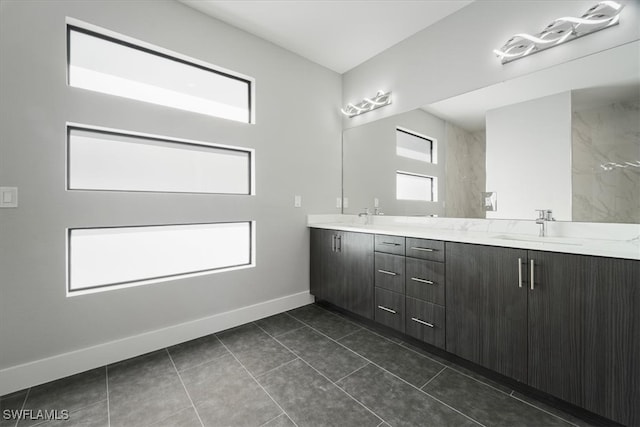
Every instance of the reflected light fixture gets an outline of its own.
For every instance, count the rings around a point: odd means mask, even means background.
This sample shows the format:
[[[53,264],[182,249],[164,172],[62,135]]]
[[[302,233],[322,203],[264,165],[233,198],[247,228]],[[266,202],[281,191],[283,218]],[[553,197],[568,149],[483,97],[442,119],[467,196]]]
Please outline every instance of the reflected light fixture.
[[[624,6],[614,1],[602,1],[589,9],[580,17],[563,17],[555,20],[536,35],[521,33],[513,35],[502,47],[493,51],[501,60],[504,64],[558,45],[618,24],[620,13]]]
[[[372,111],[378,108],[391,104],[391,92],[385,92],[381,90],[377,92],[376,97],[370,98],[365,98],[360,102],[356,104],[349,103],[346,107],[341,109],[342,113],[350,118],[367,112]]]

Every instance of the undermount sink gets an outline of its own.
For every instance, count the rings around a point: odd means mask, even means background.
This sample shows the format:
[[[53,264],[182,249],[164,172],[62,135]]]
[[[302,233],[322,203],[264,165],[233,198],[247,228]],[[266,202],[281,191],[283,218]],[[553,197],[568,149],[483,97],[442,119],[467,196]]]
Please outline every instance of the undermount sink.
[[[578,246],[582,246],[583,244],[581,241],[574,239],[562,237],[544,237],[536,236],[518,235],[515,234],[511,235],[499,235],[494,237],[499,239],[515,241],[533,242],[540,243],[548,243],[569,245]]]

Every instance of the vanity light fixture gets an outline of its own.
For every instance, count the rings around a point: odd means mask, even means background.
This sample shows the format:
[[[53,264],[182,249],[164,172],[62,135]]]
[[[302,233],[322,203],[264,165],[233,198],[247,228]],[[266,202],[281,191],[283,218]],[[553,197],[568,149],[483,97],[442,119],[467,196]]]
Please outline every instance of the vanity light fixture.
[[[640,168],[640,161],[637,161],[633,162],[624,162],[624,164],[621,164],[613,162],[608,162],[600,165],[600,169],[601,168],[605,171],[611,171],[617,168],[625,169],[626,168],[631,167],[636,168]]]
[[[501,48],[493,51],[501,60],[502,64],[507,63],[575,39],[618,24],[620,13],[624,6],[614,1],[602,1],[589,9],[580,17],[566,17],[558,18],[545,27],[543,31],[535,35],[521,33],[513,35]]]
[[[379,90],[374,98],[365,98],[360,102],[356,104],[349,103],[346,107],[341,109],[342,113],[350,118],[376,109],[387,105],[391,104],[391,92],[386,92]]]

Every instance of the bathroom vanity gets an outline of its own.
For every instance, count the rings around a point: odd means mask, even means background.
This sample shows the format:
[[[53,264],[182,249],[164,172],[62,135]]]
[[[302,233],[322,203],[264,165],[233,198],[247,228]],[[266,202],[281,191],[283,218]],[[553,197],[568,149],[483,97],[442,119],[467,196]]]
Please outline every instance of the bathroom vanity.
[[[640,425],[640,249],[637,238],[615,240],[552,236],[543,238],[521,232],[534,229],[536,224],[477,220],[471,225],[455,226],[455,220],[439,224],[394,222],[392,218],[366,225],[356,217],[344,215],[336,223],[310,218],[311,236],[311,292],[315,297],[374,321],[570,403],[626,425]]]

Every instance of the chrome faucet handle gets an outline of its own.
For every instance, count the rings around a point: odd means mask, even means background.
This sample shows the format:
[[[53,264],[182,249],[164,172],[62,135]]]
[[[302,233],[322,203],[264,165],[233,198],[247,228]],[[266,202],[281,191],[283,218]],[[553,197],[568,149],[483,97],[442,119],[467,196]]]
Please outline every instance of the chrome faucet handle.
[[[538,219],[546,219],[546,216],[547,210],[543,209],[537,209],[534,211],[538,212]]]
[[[551,209],[549,209],[545,211],[545,214],[544,219],[548,221],[555,221],[555,218],[553,217],[553,213]]]

